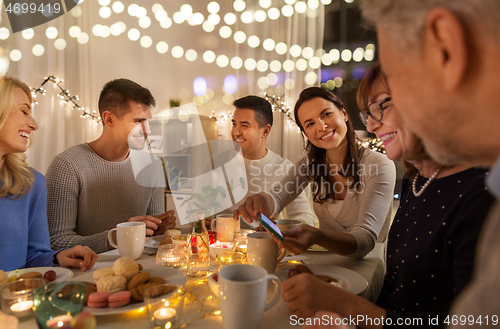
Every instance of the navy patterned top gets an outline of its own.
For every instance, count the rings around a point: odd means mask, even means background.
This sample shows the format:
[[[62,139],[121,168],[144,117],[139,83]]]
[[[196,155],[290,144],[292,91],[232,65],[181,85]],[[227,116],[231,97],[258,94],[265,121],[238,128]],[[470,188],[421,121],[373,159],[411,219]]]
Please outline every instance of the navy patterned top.
[[[415,197],[412,191],[412,182],[406,179],[403,182],[401,202],[389,234],[387,250],[387,271],[382,291],[377,304],[387,310],[386,328],[391,320],[393,326],[401,327],[396,323],[408,323],[413,322],[417,328],[427,327],[441,327],[453,300],[468,283],[472,275],[476,245],[483,223],[494,200],[485,186],[486,169],[472,168],[455,174],[432,181],[420,197]],[[417,180],[417,192],[424,185],[427,179],[420,176]],[[438,326],[429,321],[438,317]],[[421,323],[414,322],[418,318],[422,319]]]

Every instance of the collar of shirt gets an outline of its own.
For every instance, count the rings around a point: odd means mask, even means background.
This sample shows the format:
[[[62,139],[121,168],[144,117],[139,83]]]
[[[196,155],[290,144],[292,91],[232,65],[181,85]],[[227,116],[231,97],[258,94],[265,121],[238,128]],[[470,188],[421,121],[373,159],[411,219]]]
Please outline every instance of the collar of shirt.
[[[491,193],[498,199],[500,199],[500,157],[499,157],[494,165],[491,169],[488,175],[487,181],[487,185]]]

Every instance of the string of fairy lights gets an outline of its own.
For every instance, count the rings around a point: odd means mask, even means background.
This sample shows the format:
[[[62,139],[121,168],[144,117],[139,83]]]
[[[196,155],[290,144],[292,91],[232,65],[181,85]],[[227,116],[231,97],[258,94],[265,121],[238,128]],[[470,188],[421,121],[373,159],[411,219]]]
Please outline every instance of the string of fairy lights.
[[[59,88],[60,91],[57,96],[62,99],[64,103],[69,103],[72,110],[76,109],[82,112],[80,116],[82,118],[91,118],[95,124],[101,123],[101,119],[95,110],[91,113],[80,106],[77,102],[79,99],[78,95],[71,95],[69,90],[64,89],[60,84],[65,80],[52,76],[46,77],[38,88],[32,88],[32,94],[33,98],[37,97],[37,94],[46,95],[47,90],[43,86],[50,82]],[[288,107],[280,96],[270,95],[266,93],[265,98],[271,105],[273,112],[277,111],[287,117],[287,122],[290,127],[297,129],[297,133],[301,132],[291,115],[290,107]],[[377,138],[371,138],[363,141],[361,146],[384,154],[386,153],[382,141]],[[227,114],[223,113],[219,115],[215,115],[215,111],[212,111],[212,114],[208,117],[213,119],[217,122],[223,122],[231,119],[233,115],[229,110]],[[37,104],[39,103],[34,99],[32,103]]]
[[[265,98],[271,105],[273,113],[277,110],[286,116],[289,127],[298,129],[297,130],[297,134],[301,132],[294,119],[292,119],[291,114],[290,108],[286,106],[285,102],[283,100],[280,96],[274,96],[276,95],[271,96],[266,93]]]
[[[101,119],[99,115],[95,110],[92,113],[86,110],[81,106],[77,102],[79,99],[78,95],[71,95],[69,91],[65,89],[60,85],[64,80],[58,78],[54,76],[50,76],[44,79],[44,80],[38,88],[32,88],[32,94],[33,98],[37,97],[37,94],[46,95],[47,90],[42,87],[48,83],[48,82],[52,82],[60,91],[57,96],[57,97],[61,98],[63,102],[69,104],[72,110],[78,110],[82,112],[80,116],[82,118],[90,118],[96,125],[101,123]],[[34,104],[38,104],[38,102],[34,98],[33,102]]]

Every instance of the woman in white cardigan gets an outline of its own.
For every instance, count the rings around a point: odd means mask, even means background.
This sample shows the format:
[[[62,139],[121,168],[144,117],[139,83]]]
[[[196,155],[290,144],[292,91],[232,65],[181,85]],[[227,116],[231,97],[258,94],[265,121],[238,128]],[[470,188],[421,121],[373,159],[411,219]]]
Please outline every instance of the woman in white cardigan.
[[[239,213],[249,222],[256,220],[260,211],[269,216],[279,213],[286,205],[292,201],[311,183],[314,197],[314,209],[320,224],[319,229],[306,225],[302,225],[284,234],[286,238],[282,246],[295,253],[304,252],[314,243],[340,254],[360,258],[369,253],[375,246],[375,242],[385,240],[390,222],[391,210],[395,181],[395,166],[386,156],[364,148],[360,145],[346,110],[340,99],[328,90],[312,86],[302,91],[294,109],[294,114],[297,124],[307,139],[306,155],[293,166],[288,174],[271,193],[261,193],[248,198],[234,213],[235,217]]]

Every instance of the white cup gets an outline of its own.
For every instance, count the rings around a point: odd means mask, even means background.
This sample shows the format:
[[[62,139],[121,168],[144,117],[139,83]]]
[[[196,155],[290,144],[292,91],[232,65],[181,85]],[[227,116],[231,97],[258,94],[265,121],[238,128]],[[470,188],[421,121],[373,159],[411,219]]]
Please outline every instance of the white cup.
[[[277,264],[286,254],[286,250],[282,249],[278,245],[273,239],[268,232],[256,232],[248,234],[247,239],[248,239],[247,250],[247,258],[248,264],[259,266],[265,269],[270,274],[275,272]]]
[[[139,259],[142,255],[144,249],[146,229],[146,224],[143,222],[126,222],[117,224],[116,228],[111,229],[108,233],[108,240],[111,245],[119,250],[120,257],[128,257],[134,260]],[[116,231],[117,241],[117,245],[112,239],[112,231]]]
[[[211,227],[212,231],[217,231],[217,240],[221,242],[233,242],[234,231],[240,229],[240,219],[236,220],[233,219],[233,215],[228,213],[229,214],[220,214],[216,216],[216,219],[211,222]]]
[[[265,270],[257,266],[245,264],[237,264],[227,266],[221,269],[219,273],[219,280],[220,286],[219,291],[219,301],[223,326],[226,329],[257,329],[262,319],[264,311],[273,306],[277,301],[280,295],[281,287],[279,280],[276,276],[267,274]],[[275,281],[277,288],[271,300],[266,303],[267,288],[269,279]]]
[[[290,230],[302,224],[303,223],[298,220],[284,219],[279,219],[281,220],[276,220],[276,225],[280,228],[281,232]]]

